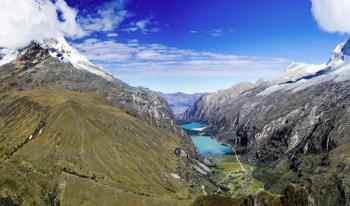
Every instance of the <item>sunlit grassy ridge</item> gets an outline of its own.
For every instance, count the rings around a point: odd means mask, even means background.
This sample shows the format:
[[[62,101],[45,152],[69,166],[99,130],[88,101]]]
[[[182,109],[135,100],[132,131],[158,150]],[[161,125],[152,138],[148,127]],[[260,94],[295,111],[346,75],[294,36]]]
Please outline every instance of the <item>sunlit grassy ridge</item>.
[[[181,163],[174,153],[175,149],[180,146],[179,140],[173,135],[164,130],[153,127],[142,121],[132,117],[118,109],[107,105],[102,98],[95,94],[61,91],[35,90],[34,91],[12,92],[0,94],[0,199],[33,205],[66,203],[63,205],[77,205],[73,203],[85,205],[123,203],[118,205],[129,205],[133,203],[139,205],[180,205],[188,203],[174,200],[190,198],[190,194],[183,180],[174,178],[171,174],[177,172],[176,168]]]

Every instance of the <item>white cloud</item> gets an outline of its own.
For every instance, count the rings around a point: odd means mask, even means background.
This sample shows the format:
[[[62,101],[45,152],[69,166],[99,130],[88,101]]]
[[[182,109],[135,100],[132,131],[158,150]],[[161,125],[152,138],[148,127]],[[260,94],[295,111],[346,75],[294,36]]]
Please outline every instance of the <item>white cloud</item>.
[[[141,20],[136,22],[135,24],[138,28],[142,30],[146,28],[146,26],[150,24],[150,21],[147,19],[143,20]]]
[[[135,48],[130,47],[124,44],[119,43],[114,41],[100,41],[96,39],[92,38],[84,41],[83,43],[79,44],[73,44],[73,48],[74,47],[79,50],[89,59],[95,61],[108,62],[121,61],[125,61],[131,58],[134,52],[136,52]]]
[[[224,31],[221,29],[216,29],[212,30],[208,32],[209,34],[210,35],[214,37],[219,37],[223,35]]]
[[[116,0],[105,3],[97,8],[97,12],[94,14],[90,14],[84,17],[79,18],[79,21],[84,29],[85,30],[89,32],[104,31],[112,31],[119,27],[119,26],[124,20],[130,16],[129,12],[123,9],[124,7],[125,1],[123,0]]]
[[[0,0],[0,47],[19,48],[26,46],[31,40],[62,36],[76,37],[81,36],[84,34],[78,23],[76,21],[77,11],[69,7],[64,0],[57,0],[55,4],[48,0],[16,0],[16,2],[9,0]],[[58,17],[57,12],[61,12],[61,22]]]
[[[176,60],[182,58],[182,55],[177,53],[165,52],[160,50],[154,49],[153,50],[150,46],[149,50],[148,48],[141,50],[137,53],[135,55],[136,59],[141,60],[146,60],[153,61],[158,60],[156,61],[167,60]]]
[[[311,0],[312,4],[312,12],[319,25],[326,31],[331,32],[339,32],[350,33],[350,1],[348,0]]]
[[[63,0],[57,0],[55,4],[56,6],[56,10],[61,12],[62,13],[62,17],[64,21],[60,23],[61,31],[63,31],[65,36],[73,36],[77,35],[79,36],[83,35],[83,31],[82,30],[78,24],[76,20],[77,16],[77,11],[74,9],[68,6],[66,2]]]
[[[198,52],[190,50],[169,47],[159,44],[150,44],[144,45],[135,39],[125,43],[121,43],[110,41],[102,41],[95,39],[89,39],[82,43],[73,45],[91,60],[106,68],[119,78],[128,77],[157,77],[161,76],[172,77],[231,77],[270,78],[274,76],[287,66],[290,63],[286,60],[278,58],[264,58],[239,56],[209,52]]]
[[[160,30],[160,29],[155,27],[151,27],[152,21],[151,23],[150,19],[144,19],[142,20],[134,21],[130,23],[129,27],[122,29],[123,31],[128,32],[132,32],[141,31],[143,33],[152,33],[159,32]]]
[[[120,35],[117,33],[112,33],[114,32],[110,33],[107,33],[107,37],[117,37]]]

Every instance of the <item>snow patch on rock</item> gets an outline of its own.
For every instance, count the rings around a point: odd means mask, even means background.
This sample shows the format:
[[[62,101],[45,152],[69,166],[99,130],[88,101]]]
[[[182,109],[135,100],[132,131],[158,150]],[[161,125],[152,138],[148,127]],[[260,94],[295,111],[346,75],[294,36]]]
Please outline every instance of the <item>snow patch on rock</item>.
[[[285,83],[291,81],[295,81],[302,77],[309,75],[315,74],[317,72],[325,68],[326,66],[325,64],[321,65],[316,65],[301,63],[294,63],[290,65],[289,65],[288,69],[277,77],[275,80],[272,80],[273,85],[274,84],[280,84]]]
[[[4,65],[11,62],[11,61],[15,60],[19,52],[17,50],[5,48],[0,48],[0,66]]]
[[[176,179],[181,179],[181,178],[178,174],[174,173],[170,173],[172,174],[170,175]]]

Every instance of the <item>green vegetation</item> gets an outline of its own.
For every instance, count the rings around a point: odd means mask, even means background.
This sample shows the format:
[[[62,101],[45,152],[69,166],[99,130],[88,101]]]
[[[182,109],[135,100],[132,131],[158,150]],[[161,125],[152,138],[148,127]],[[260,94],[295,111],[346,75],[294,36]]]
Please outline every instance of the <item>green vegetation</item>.
[[[229,189],[226,193],[233,197],[236,197],[242,195],[246,195],[251,194],[264,189],[264,185],[253,177],[252,174],[254,167],[250,165],[246,164],[242,164],[243,168],[241,166],[237,161],[236,157],[233,155],[227,155],[223,156],[210,158],[214,162],[219,173],[215,176],[213,178],[217,183],[223,187]]]
[[[92,93],[80,93],[64,91],[33,90],[0,94],[0,202],[28,205],[128,205],[187,205],[193,191],[189,191],[186,180],[174,178],[171,174],[180,172],[179,167],[185,168],[183,161],[175,156],[174,150],[181,146],[178,138],[162,129],[154,127],[125,113],[118,109],[107,105],[102,97]]]

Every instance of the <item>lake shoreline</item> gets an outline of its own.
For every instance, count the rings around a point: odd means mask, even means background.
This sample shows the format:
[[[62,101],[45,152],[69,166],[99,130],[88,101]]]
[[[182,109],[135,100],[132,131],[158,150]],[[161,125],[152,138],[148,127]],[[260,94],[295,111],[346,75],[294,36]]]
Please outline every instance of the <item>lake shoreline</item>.
[[[255,167],[251,165],[240,162],[240,156],[236,152],[235,148],[231,145],[223,142],[219,140],[213,135],[207,134],[211,132],[205,131],[198,132],[195,127],[205,128],[209,128],[205,125],[197,122],[192,122],[184,125],[178,125],[182,128],[190,135],[193,142],[198,152],[207,160],[211,163],[211,168],[215,171],[210,178],[221,188],[226,188],[227,191],[216,191],[219,192],[223,192],[233,197],[245,194],[249,194],[254,191],[263,190],[264,184],[253,177],[252,174]],[[215,151],[211,153],[207,151]]]
[[[179,125],[181,129],[183,129],[191,136],[192,140],[192,141],[195,145],[197,149],[203,156],[232,155],[236,154],[235,150],[233,146],[223,142],[219,141],[215,136],[211,135],[208,134],[206,130],[206,129],[210,127],[201,123],[197,122],[191,122],[191,123]],[[211,144],[211,146],[208,146],[204,144]],[[204,148],[207,146],[209,148]]]

